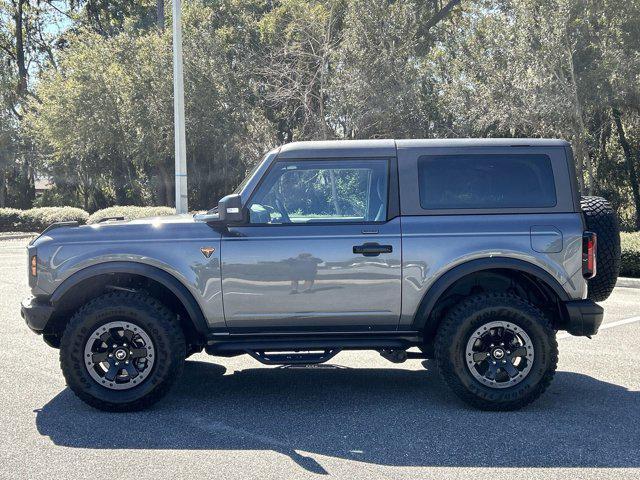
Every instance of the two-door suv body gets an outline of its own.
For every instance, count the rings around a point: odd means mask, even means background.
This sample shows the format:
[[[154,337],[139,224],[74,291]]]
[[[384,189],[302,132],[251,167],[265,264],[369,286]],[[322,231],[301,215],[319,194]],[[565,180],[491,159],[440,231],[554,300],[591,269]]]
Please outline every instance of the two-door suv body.
[[[247,353],[267,364],[316,363],[326,361],[342,349],[374,349],[396,363],[409,358],[434,358],[445,381],[467,402],[484,409],[515,409],[539,397],[552,379],[557,363],[556,330],[587,336],[597,333],[604,310],[587,297],[596,269],[596,235],[589,231],[581,205],[571,149],[567,141],[520,139],[472,140],[396,140],[298,142],[270,151],[235,191],[208,213],[129,221],[115,219],[92,225],[55,224],[28,245],[30,297],[23,302],[22,313],[29,327],[60,351],[61,366],[69,387],[87,403],[106,410],[130,410],[145,407],[163,396],[180,372],[186,356],[205,349],[211,355],[229,356]]]

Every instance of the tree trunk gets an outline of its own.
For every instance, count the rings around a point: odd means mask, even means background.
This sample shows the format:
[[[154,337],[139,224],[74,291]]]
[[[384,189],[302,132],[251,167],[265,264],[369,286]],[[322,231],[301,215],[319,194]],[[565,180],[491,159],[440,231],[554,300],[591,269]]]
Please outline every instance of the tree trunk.
[[[577,79],[575,73],[573,51],[567,44],[566,51],[569,58],[568,64],[571,81],[572,98],[574,110],[575,132],[575,149],[577,160],[578,179],[583,194],[593,195],[593,167],[587,143],[587,129],[584,123],[583,116],[583,110],[578,91]],[[585,189],[584,178],[584,170],[586,162],[588,184]]]
[[[157,205],[165,205],[165,201],[167,196],[167,188],[166,179],[162,172],[162,166],[157,164],[158,174],[158,181],[157,192],[154,192],[154,200]]]
[[[83,188],[83,193],[82,191],[83,199],[83,209],[86,211],[88,211],[89,207],[89,193],[87,188]]]
[[[142,191],[141,193],[138,183],[134,181],[137,179],[138,173],[131,159],[124,156],[123,161],[123,168],[127,179],[126,184],[129,187],[128,202],[133,205],[137,205],[141,203],[142,199]]]
[[[595,188],[597,192],[601,184],[601,174],[598,167],[601,166],[609,166],[611,161],[607,151],[607,146],[612,134],[612,128],[611,119],[607,112],[603,111],[600,114],[600,122],[599,149],[598,164],[596,167],[595,184]]]
[[[578,179],[580,193],[583,194],[585,193],[584,175],[584,166],[582,146],[580,141],[576,141],[573,148],[574,152],[574,161],[576,165],[576,172]]]
[[[120,159],[119,158],[114,167],[113,178],[113,184],[115,196],[116,205],[127,205],[128,203],[127,188],[126,190],[127,182],[127,172],[123,160]]]
[[[333,19],[333,5],[330,11],[328,23],[325,29],[325,33],[323,49],[320,65],[320,76],[318,97],[322,139],[326,140],[330,137],[329,130],[329,126],[327,123],[325,108],[326,95],[325,94],[325,86],[329,69],[329,57],[331,46]]]
[[[342,214],[341,208],[339,203],[336,183],[334,171],[333,169],[329,169],[331,187],[332,201],[333,201],[337,216],[341,216]]]
[[[165,9],[164,0],[157,0],[156,9],[157,16],[156,19],[157,27],[160,32],[163,32],[165,28],[165,14],[164,7]]]
[[[173,201],[175,203],[175,176],[174,178],[164,166],[164,170],[166,191],[165,201],[164,206],[171,206]]]
[[[0,208],[5,208],[6,206],[7,189],[6,180],[6,172],[4,168],[3,168],[1,169],[0,170]]]
[[[436,25],[447,17],[447,16],[456,5],[460,4],[461,0],[451,0],[434,14],[432,18],[427,21],[422,28],[423,33],[427,32]]]
[[[635,216],[636,228],[640,230],[640,190],[638,182],[638,177],[634,163],[634,157],[631,146],[627,139],[621,119],[621,113],[616,107],[612,107],[612,111],[620,143],[624,153],[628,172],[632,189],[635,208]]]
[[[15,19],[15,39],[16,61],[18,69],[18,77],[19,75],[17,90],[18,95],[21,96],[25,94],[27,89],[27,70],[25,56],[23,22],[23,6],[26,0],[17,0],[14,21]]]
[[[31,187],[30,168],[28,159],[24,158],[20,166],[19,180],[17,194],[17,202],[18,208],[27,209],[32,206]]]

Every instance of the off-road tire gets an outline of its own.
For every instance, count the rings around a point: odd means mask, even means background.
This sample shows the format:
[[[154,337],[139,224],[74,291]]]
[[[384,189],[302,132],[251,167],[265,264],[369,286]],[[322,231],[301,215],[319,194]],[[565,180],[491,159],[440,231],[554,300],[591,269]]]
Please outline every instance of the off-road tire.
[[[597,233],[597,252],[596,259],[597,272],[595,277],[588,280],[588,298],[597,302],[607,300],[614,288],[619,274],[621,253],[619,227],[617,217],[609,202],[600,197],[592,196],[583,196],[581,200],[581,208],[583,212],[587,230]]]
[[[182,372],[186,353],[184,334],[175,315],[156,299],[142,293],[117,291],[108,293],[89,301],[76,312],[70,320],[63,333],[60,350],[60,364],[68,386],[82,400],[91,406],[101,410],[116,412],[135,411],[148,407],[162,398]],[[149,374],[140,384],[126,390],[113,390],[100,385],[90,375],[84,363],[85,345],[94,331],[102,325],[109,323],[114,319],[124,319],[144,329],[153,342],[155,354],[155,361]]]
[[[546,390],[553,378],[557,366],[558,350],[555,334],[548,319],[537,307],[515,295],[500,293],[484,293],[467,298],[453,308],[440,325],[435,337],[435,357],[441,377],[448,386],[464,401],[472,406],[483,410],[500,411],[507,411],[520,409],[535,400]],[[526,377],[518,384],[504,388],[494,388],[484,385],[472,375],[466,364],[465,347],[472,333],[484,324],[495,320],[504,320],[513,322],[521,327],[532,340],[535,352],[535,356],[532,367]]]

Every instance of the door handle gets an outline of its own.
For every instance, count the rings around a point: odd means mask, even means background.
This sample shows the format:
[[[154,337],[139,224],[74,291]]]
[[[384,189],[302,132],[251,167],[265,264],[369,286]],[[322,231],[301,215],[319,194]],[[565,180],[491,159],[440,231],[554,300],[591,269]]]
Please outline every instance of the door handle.
[[[353,246],[353,254],[360,254],[367,257],[371,257],[380,255],[382,253],[392,253],[393,249],[391,245],[381,245],[377,243],[365,243],[362,245]]]

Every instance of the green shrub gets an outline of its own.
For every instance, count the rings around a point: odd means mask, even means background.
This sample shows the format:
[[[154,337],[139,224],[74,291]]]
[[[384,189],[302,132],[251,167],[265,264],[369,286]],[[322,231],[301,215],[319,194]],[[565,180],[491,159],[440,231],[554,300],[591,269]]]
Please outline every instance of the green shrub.
[[[7,209],[0,209],[0,231],[38,232],[43,230],[51,224],[56,222],[69,221],[77,221],[81,224],[86,223],[89,217],[88,213],[81,209],[73,207],[41,207],[27,210]]]
[[[114,206],[97,211],[90,216],[88,222],[90,224],[99,222],[102,219],[110,217],[123,217],[126,219],[133,219],[150,217],[171,215],[175,214],[175,208],[161,206],[157,207],[122,206]]]
[[[621,267],[620,276],[627,277],[640,277],[640,232],[636,232],[632,233],[621,233],[621,248],[622,252],[621,259]]]
[[[20,222],[21,215],[23,211],[21,210],[9,208],[0,208],[0,231],[4,232],[11,231],[18,231],[17,226]]]
[[[89,217],[88,213],[81,209],[73,207],[40,207],[22,211],[20,218],[20,231],[41,231],[53,223],[57,222],[72,221],[77,221],[81,224],[85,224]]]
[[[20,232],[38,232],[43,230],[52,223],[66,221],[77,221],[81,224],[94,223],[106,217],[124,217],[128,219],[171,215],[175,214],[175,209],[168,207],[116,206],[100,210],[91,215],[81,209],[73,207],[42,207],[23,210],[8,208],[0,208],[0,231],[5,232],[11,231]]]

